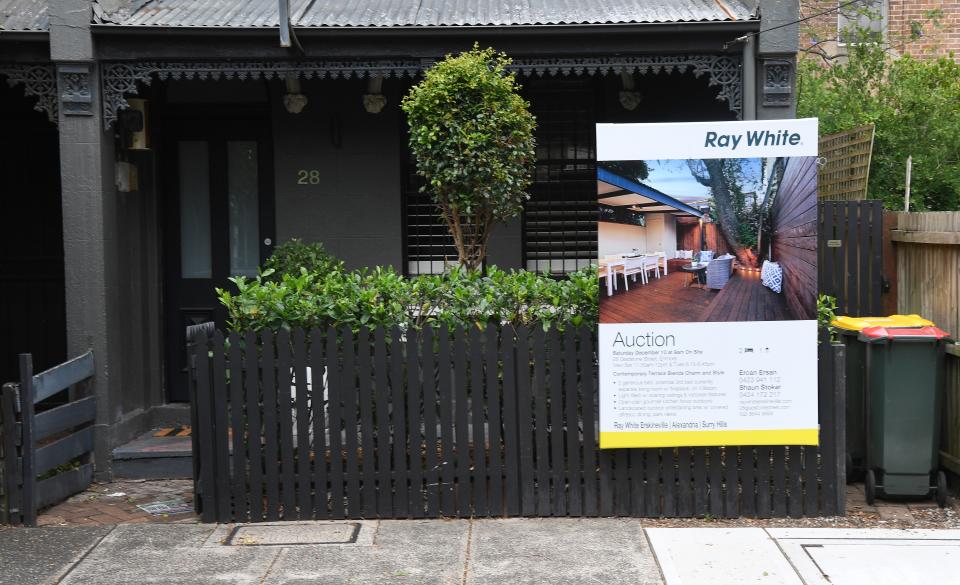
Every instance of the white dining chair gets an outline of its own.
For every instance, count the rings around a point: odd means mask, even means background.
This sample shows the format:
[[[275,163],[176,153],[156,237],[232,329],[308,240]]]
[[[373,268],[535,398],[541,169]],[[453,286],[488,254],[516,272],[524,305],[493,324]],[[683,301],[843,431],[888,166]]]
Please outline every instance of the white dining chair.
[[[624,278],[625,290],[629,291],[628,277],[633,277],[634,282],[636,282],[636,275],[641,273],[641,282],[643,278],[644,257],[637,258],[628,258],[624,259],[624,263],[622,271]]]
[[[659,261],[659,256],[646,256],[642,258],[642,265],[641,269],[642,275],[642,280],[645,284],[649,284],[649,272],[653,271],[658,279],[660,278]]]
[[[660,262],[664,275],[668,275],[668,264],[667,257],[664,251],[657,251],[652,254],[658,257],[658,262]]]

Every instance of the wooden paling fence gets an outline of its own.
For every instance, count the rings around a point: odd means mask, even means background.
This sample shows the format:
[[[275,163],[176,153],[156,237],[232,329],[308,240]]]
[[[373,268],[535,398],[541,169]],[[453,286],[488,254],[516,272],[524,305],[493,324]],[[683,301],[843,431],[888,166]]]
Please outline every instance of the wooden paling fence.
[[[595,332],[586,329],[554,331],[489,327],[484,329],[407,331],[325,330],[196,335],[192,348],[197,503],[204,521],[232,522],[306,519],[543,516],[677,516],[756,517],[844,514],[844,420],[842,348],[821,341],[819,388],[821,447],[752,447],[598,450]]]
[[[948,332],[956,339],[960,339],[960,229],[960,212],[939,212],[907,213],[895,213],[896,227],[891,233],[896,255],[898,312],[906,314],[916,313],[935,322],[940,328]],[[941,448],[941,464],[960,476],[960,350],[955,343],[947,349],[943,430],[943,440]]]
[[[19,355],[20,382],[4,384],[0,398],[0,417],[3,464],[4,501],[0,511],[0,519],[10,524],[36,525],[37,511],[41,508],[60,501],[90,485],[93,473],[92,454],[94,447],[94,422],[96,414],[96,398],[82,388],[94,375],[93,354],[89,352],[34,376],[31,354]],[[63,404],[37,413],[36,405],[59,393],[74,388],[76,394]]]

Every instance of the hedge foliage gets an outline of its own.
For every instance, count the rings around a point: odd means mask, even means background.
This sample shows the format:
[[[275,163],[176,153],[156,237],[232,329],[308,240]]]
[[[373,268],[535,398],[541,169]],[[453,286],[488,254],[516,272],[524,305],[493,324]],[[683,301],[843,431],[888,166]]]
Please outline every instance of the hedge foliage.
[[[393,327],[421,329],[425,326],[482,327],[490,320],[513,327],[524,325],[563,329],[567,326],[591,326],[597,323],[599,290],[596,267],[588,268],[559,279],[522,270],[505,271],[495,267],[473,271],[454,269],[442,275],[424,275],[407,278],[388,267],[347,271],[341,262],[329,256],[318,246],[295,243],[279,248],[258,278],[238,277],[231,279],[238,290],[217,289],[220,302],[228,309],[228,327],[238,331],[305,327],[350,326],[355,332],[362,327]]]

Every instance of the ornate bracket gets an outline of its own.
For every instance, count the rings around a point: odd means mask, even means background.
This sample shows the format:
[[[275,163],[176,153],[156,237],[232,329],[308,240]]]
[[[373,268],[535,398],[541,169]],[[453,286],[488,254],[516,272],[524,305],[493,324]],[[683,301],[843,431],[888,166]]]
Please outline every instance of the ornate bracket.
[[[58,106],[57,83],[54,64],[0,64],[0,75],[5,76],[8,84],[12,87],[22,83],[24,87],[24,95],[38,98],[33,109],[46,113],[49,120],[54,124],[58,124]]]
[[[209,80],[228,79],[249,80],[283,78],[291,74],[304,79],[341,79],[377,77],[414,77],[432,64],[432,60],[402,60],[398,61],[308,61],[190,62],[108,62],[103,64],[101,70],[105,127],[109,128],[117,118],[118,112],[128,107],[126,97],[137,95],[139,83],[149,85],[154,78],[161,80]],[[720,86],[717,100],[726,101],[739,118],[742,111],[742,70],[739,57],[715,55],[681,55],[677,56],[631,56],[580,58],[514,59],[511,69],[525,76],[588,75],[630,73],[691,72],[697,77],[707,74],[710,86]]]
[[[793,100],[794,74],[794,61],[783,58],[762,60],[763,100],[763,106],[789,107]]]
[[[88,116],[93,115],[93,99],[90,81],[92,64],[87,63],[79,63],[75,64],[60,64],[57,69],[58,77],[60,106],[65,116]]]

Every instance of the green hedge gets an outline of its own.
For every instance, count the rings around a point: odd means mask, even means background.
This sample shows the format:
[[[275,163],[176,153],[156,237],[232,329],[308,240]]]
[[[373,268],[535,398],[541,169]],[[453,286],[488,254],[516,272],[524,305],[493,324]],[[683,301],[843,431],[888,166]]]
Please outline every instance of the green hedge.
[[[354,330],[381,326],[420,329],[427,325],[468,326],[482,327],[491,320],[510,326],[541,326],[545,329],[597,324],[599,288],[595,266],[558,279],[521,270],[504,271],[492,266],[483,272],[454,269],[442,275],[425,275],[408,278],[394,271],[393,267],[356,270],[344,270],[342,263],[319,251],[278,250],[260,276],[253,279],[239,277],[232,279],[238,291],[217,290],[220,301],[228,310],[228,327],[237,331],[304,327],[349,326]]]

